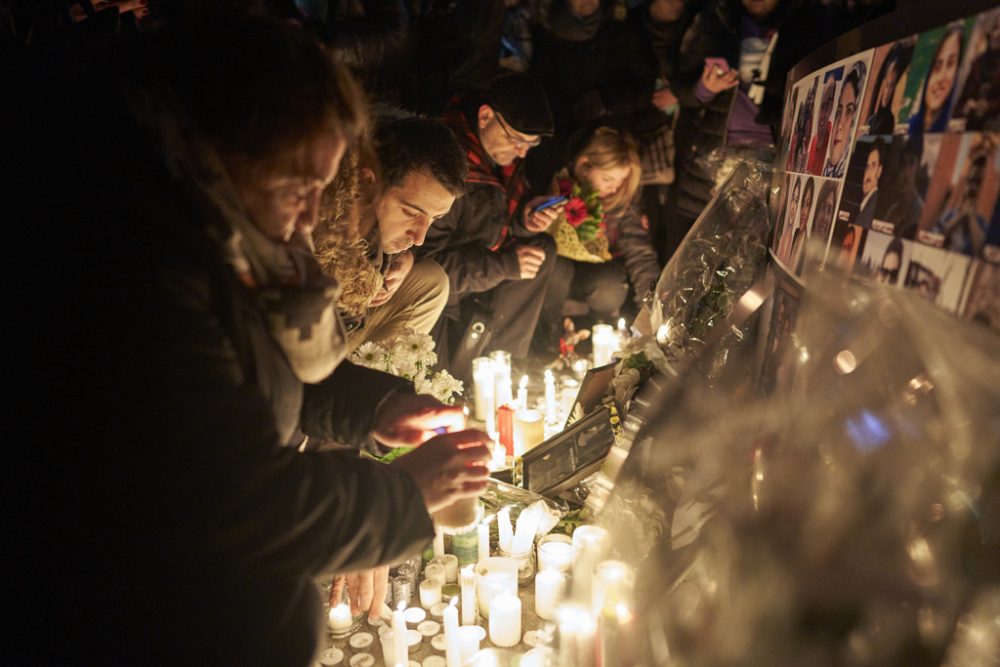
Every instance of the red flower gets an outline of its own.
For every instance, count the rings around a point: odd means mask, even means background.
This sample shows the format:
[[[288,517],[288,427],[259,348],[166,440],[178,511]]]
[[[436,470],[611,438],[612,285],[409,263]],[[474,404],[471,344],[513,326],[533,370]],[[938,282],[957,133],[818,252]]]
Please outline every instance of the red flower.
[[[587,207],[585,201],[581,198],[577,197],[573,197],[568,200],[564,210],[567,222],[573,227],[576,228],[586,220],[588,215]]]
[[[559,194],[568,196],[572,194],[573,188],[573,183],[571,179],[567,178],[563,178],[558,180],[558,186]]]

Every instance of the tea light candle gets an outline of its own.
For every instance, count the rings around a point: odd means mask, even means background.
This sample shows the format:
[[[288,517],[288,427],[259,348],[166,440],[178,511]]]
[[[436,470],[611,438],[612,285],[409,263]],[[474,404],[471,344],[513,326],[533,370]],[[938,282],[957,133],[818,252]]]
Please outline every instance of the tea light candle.
[[[446,650],[447,640],[445,634],[439,634],[431,638],[431,644],[433,649],[440,652],[445,652]]]
[[[319,663],[324,667],[333,667],[342,663],[344,659],[344,652],[336,647],[332,647],[325,650],[319,657]]]
[[[394,655],[393,660],[393,664],[397,666],[406,665],[408,661],[408,641],[405,617],[402,602],[399,607],[393,614],[392,622],[393,644]]]
[[[422,637],[431,638],[438,634],[441,630],[441,624],[432,620],[425,620],[418,624],[416,629]]]
[[[528,375],[523,375],[519,383],[517,396],[516,407],[519,410],[527,409],[528,405],[528,397],[527,388],[529,380]]]
[[[349,640],[349,644],[351,648],[359,651],[370,647],[374,643],[374,638],[372,634],[365,632],[359,632],[351,636]]]
[[[603,324],[598,324],[593,326],[592,331],[593,361],[595,368],[609,364],[612,360],[613,354],[619,350],[619,338],[617,333],[611,325]]]
[[[447,583],[445,570],[443,565],[432,563],[425,568],[424,575],[425,580],[432,580],[442,587]]]
[[[576,528],[572,537],[572,542],[574,555],[573,572],[573,591],[574,599],[589,606],[591,602],[591,582],[594,569],[599,562],[607,559],[611,546],[610,535],[606,530],[597,526],[583,525]]]
[[[454,604],[447,606],[444,612],[444,623],[446,643],[446,663],[447,667],[460,667],[462,658],[458,619],[458,612]]]
[[[488,422],[490,417],[495,413],[495,381],[493,361],[487,357],[479,357],[472,360],[472,368],[475,394],[474,413],[475,418],[480,421]]]
[[[458,557],[452,554],[445,554],[432,559],[431,564],[441,565],[445,570],[446,583],[456,583],[458,579]]]
[[[349,663],[351,667],[373,667],[375,664],[375,658],[369,653],[358,653],[351,657]]]
[[[424,659],[422,663],[422,667],[446,667],[446,660],[440,656],[435,655],[431,655]]]
[[[464,626],[459,629],[461,659],[463,662],[470,659],[479,651],[481,642],[486,636],[486,632],[481,626]]]
[[[460,575],[461,587],[461,595],[462,625],[472,625],[476,624],[477,618],[477,602],[475,573],[471,567],[467,567],[462,570]]]
[[[448,606],[447,603],[441,602],[435,604],[430,607],[430,613],[432,618],[437,619],[443,619],[443,614],[446,607]]]
[[[558,422],[558,404],[556,398],[555,378],[551,369],[546,369],[544,376],[544,396],[545,422],[548,424],[553,424]]]
[[[353,619],[348,605],[342,603],[330,608],[328,616],[328,624],[331,630],[335,633],[345,633],[350,630],[353,625]]]
[[[423,640],[423,635],[418,630],[410,629],[406,633],[406,641],[409,649],[419,650],[419,646]]]
[[[556,613],[559,606],[565,597],[567,582],[566,578],[560,571],[553,569],[539,571],[535,578],[535,612],[541,618],[547,620],[556,620]]]
[[[419,588],[419,597],[421,606],[428,609],[433,609],[434,606],[442,602],[442,586],[438,581],[430,579],[425,579],[421,581]]]
[[[481,522],[477,528],[478,546],[477,562],[490,557],[490,526],[488,521]]]
[[[412,607],[404,610],[404,617],[407,624],[414,625],[418,624],[426,619],[427,613],[425,610],[419,607]]]
[[[521,638],[521,601],[517,596],[507,593],[501,593],[493,598],[490,603],[489,628],[490,641],[497,647],[511,647],[517,645]]]
[[[576,359],[572,362],[571,367],[574,374],[578,380],[582,380],[586,374],[590,367],[590,361],[583,357]]]
[[[523,456],[525,452],[529,451],[544,441],[544,421],[543,414],[537,410],[519,409],[514,416],[513,444],[515,457]]]
[[[573,550],[571,538],[565,535],[557,534],[550,534],[543,537],[540,541],[537,548],[538,554],[538,570],[554,569],[564,574],[569,574],[573,559]]]

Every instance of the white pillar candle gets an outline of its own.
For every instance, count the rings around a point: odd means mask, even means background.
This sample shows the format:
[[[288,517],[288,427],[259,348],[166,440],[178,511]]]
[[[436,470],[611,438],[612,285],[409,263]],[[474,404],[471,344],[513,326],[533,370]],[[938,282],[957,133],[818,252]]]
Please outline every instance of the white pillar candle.
[[[553,424],[558,422],[558,405],[556,397],[555,377],[551,369],[546,369],[544,376],[544,396],[545,422],[548,424]]]
[[[564,574],[569,574],[573,560],[573,550],[571,538],[565,535],[557,534],[550,534],[543,537],[539,543],[537,549],[538,570],[554,569]]]
[[[462,569],[460,574],[462,625],[474,625],[477,621],[478,610],[477,606],[476,581],[475,573],[471,567],[467,567]]]
[[[393,644],[393,664],[397,667],[406,667],[409,659],[408,654],[408,646],[407,627],[403,610],[404,606],[402,602],[393,614],[392,622]]]
[[[447,582],[445,570],[444,566],[436,563],[430,563],[425,569],[423,578],[433,580],[443,587]]]
[[[445,554],[432,559],[431,564],[441,565],[444,569],[445,573],[446,583],[456,583],[458,579],[458,557],[452,554]]]
[[[594,569],[599,562],[606,560],[609,554],[611,545],[610,536],[606,530],[597,526],[585,525],[576,528],[572,537],[572,542],[574,555],[573,572],[573,595],[575,600],[589,606],[591,602],[591,582]]]
[[[419,586],[419,597],[421,606],[427,609],[432,609],[434,606],[442,601],[442,586],[436,580],[424,579]]]
[[[464,626],[459,629],[461,659],[463,663],[473,657],[479,650],[481,641],[485,638],[486,632],[481,626]]]
[[[444,555],[444,534],[442,531],[438,530],[435,534],[433,543],[433,547],[434,557],[438,557]]]
[[[485,521],[480,523],[477,529],[478,545],[477,561],[481,561],[490,557],[490,523]]]
[[[565,596],[567,584],[566,578],[559,570],[550,569],[539,571],[535,578],[535,612],[541,618],[547,620],[556,620],[556,613],[558,608]]]
[[[512,548],[513,536],[513,527],[511,521],[509,508],[503,508],[498,514],[498,531],[499,535],[498,548],[506,552],[510,552]]]
[[[444,621],[446,645],[446,661],[447,667],[460,667],[462,659],[460,638],[459,634],[458,611],[453,603],[444,610]]]
[[[475,399],[475,418],[480,421],[487,422],[490,417],[495,418],[495,381],[493,361],[487,357],[479,357],[472,360],[472,365]]]
[[[335,633],[344,633],[350,630],[353,625],[353,619],[348,605],[342,603],[330,608],[328,616],[328,623],[331,630]]]
[[[489,633],[490,640],[495,646],[508,648],[517,645],[521,638],[521,601],[517,596],[507,593],[503,593],[494,597],[490,602]]]
[[[391,629],[384,632],[380,632],[379,635],[380,642],[383,654],[383,659],[384,665],[388,667],[396,664],[394,661],[394,650],[395,636]]]
[[[523,410],[528,408],[528,392],[527,390],[529,379],[527,375],[523,375],[519,382],[516,405],[517,410]]]
[[[496,383],[495,396],[495,401],[497,408],[505,405],[509,405],[513,403],[512,385],[511,371],[509,367],[501,367],[496,369],[495,376]]]
[[[543,414],[537,410],[519,409],[514,416],[514,429],[513,433],[514,447],[514,456],[519,457],[544,441],[544,421]]]
[[[493,597],[504,592],[517,595],[518,562],[513,559],[498,557],[492,557],[477,564],[476,568],[477,582],[477,598],[480,615],[487,619],[489,614],[489,604]]]
[[[616,614],[619,605],[627,601],[634,585],[634,576],[631,570],[625,563],[615,560],[607,560],[598,564],[594,572],[592,588],[592,611],[596,614],[603,612],[612,615]]]
[[[599,367],[609,364],[612,360],[613,354],[619,350],[619,338],[617,333],[611,325],[603,324],[596,324],[592,329],[593,363],[595,367]]]
[[[562,605],[557,613],[559,632],[559,667],[591,667],[594,663],[596,623],[586,607],[573,604]]]

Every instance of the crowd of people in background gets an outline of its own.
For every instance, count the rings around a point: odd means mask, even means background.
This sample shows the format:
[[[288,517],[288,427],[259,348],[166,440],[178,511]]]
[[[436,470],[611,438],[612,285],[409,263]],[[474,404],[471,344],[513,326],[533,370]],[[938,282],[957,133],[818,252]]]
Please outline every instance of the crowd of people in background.
[[[5,303],[18,320],[9,331],[16,431],[24,433],[8,491],[34,512],[15,515],[7,535],[23,537],[5,596],[18,607],[16,656],[75,662],[305,664],[314,652],[318,603],[312,581],[323,572],[353,572],[355,610],[375,610],[384,595],[386,565],[413,551],[434,533],[429,514],[484,489],[487,435],[466,428],[461,410],[415,394],[408,382],[344,361],[353,349],[410,331],[433,334],[442,360],[449,359],[471,319],[486,312],[492,349],[551,354],[566,313],[606,320],[634,314],[714,191],[725,159],[774,159],[787,72],[811,50],[843,31],[894,9],[895,0],[257,0],[8,0],[1,3],[3,160],[17,167],[5,215],[10,222]],[[387,447],[421,445],[387,466],[317,442],[358,446],[370,438]],[[592,224],[603,243],[574,255],[563,243],[581,224]],[[837,121],[824,91],[817,91],[825,120],[812,143],[837,143]],[[787,255],[798,256],[802,238],[787,238]],[[935,123],[930,97],[924,123]]]

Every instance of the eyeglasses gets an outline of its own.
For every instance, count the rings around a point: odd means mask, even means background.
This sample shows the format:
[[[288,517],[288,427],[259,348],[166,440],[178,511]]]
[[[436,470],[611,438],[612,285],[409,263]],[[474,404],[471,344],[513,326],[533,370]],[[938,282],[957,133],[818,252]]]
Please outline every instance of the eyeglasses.
[[[495,116],[505,133],[508,139],[516,146],[521,146],[531,148],[539,146],[541,142],[540,138],[529,141],[516,136],[513,134],[499,113],[496,113]]]

